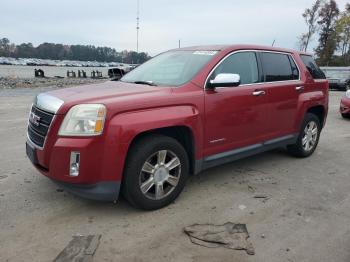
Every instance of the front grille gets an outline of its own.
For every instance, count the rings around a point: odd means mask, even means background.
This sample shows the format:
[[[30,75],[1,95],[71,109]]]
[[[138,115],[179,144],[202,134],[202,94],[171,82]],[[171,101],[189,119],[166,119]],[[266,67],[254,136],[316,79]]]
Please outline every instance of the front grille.
[[[29,118],[28,131],[28,136],[31,141],[35,144],[40,147],[44,146],[45,139],[52,121],[54,116],[54,114],[45,111],[33,105],[31,111]]]

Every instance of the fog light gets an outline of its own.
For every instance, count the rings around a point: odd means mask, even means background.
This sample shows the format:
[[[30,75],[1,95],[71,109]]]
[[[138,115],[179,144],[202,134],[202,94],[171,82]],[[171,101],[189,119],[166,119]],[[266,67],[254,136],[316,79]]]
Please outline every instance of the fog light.
[[[79,174],[79,167],[80,157],[80,153],[78,152],[71,152],[70,163],[70,176],[73,177],[77,177]]]

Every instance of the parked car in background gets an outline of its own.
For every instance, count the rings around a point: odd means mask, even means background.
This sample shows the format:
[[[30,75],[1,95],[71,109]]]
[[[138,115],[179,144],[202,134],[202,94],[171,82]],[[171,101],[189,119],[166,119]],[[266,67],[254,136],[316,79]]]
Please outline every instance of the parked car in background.
[[[310,54],[284,49],[246,45],[228,46],[202,46],[172,50],[159,55],[138,67],[121,78],[119,82],[111,81],[94,85],[62,89],[40,94],[35,98],[29,117],[26,150],[29,158],[37,170],[71,192],[90,199],[116,201],[121,190],[128,202],[137,207],[150,210],[163,207],[173,202],[184,188],[188,176],[216,166],[279,147],[286,147],[291,154],[298,157],[308,157],[315,151],[328,114],[328,82]]]
[[[117,81],[127,73],[137,67],[134,65],[129,65],[121,64],[117,67],[109,68],[108,71],[108,75],[111,80],[116,81]]]
[[[127,72],[125,68],[111,68],[109,69],[108,70],[108,75],[111,80],[116,81],[117,81],[124,76]]]
[[[345,118],[350,118],[350,90],[348,90],[343,98],[342,98],[340,106],[340,111],[341,115]]]
[[[350,67],[321,67],[321,69],[325,74],[329,82],[329,85],[330,89],[335,89],[343,91],[350,89]]]

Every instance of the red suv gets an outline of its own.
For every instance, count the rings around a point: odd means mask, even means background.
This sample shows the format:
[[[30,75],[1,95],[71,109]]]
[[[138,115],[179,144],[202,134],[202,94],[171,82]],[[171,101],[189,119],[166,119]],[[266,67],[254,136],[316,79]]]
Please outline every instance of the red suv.
[[[172,50],[159,55],[124,76],[120,81],[52,91],[38,95],[34,100],[29,119],[26,151],[29,158],[39,171],[69,191],[83,197],[99,200],[117,200],[120,190],[132,205],[145,209],[157,209],[169,204],[180,194],[189,175],[198,173],[206,169],[279,147],[285,147],[296,157],[309,157],[316,149],[328,110],[328,82],[310,55],[289,50],[257,46],[235,45],[231,46],[204,46]]]

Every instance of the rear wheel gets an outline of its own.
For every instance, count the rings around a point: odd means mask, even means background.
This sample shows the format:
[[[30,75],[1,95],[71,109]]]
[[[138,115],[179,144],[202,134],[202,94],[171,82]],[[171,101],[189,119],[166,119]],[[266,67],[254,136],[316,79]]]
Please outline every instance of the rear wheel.
[[[317,147],[319,140],[321,130],[321,126],[319,118],[315,115],[311,113],[307,113],[306,115],[300,132],[296,143],[287,147],[288,151],[293,155],[299,157],[307,157],[313,154]]]
[[[145,138],[136,142],[130,150],[127,161],[124,173],[123,190],[124,197],[133,205],[139,208],[150,210],[158,209],[167,205],[174,201],[181,192],[184,187],[188,176],[189,168],[187,153],[179,142],[172,138],[161,135],[153,135],[155,136]]]

